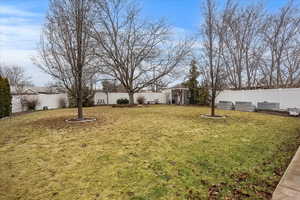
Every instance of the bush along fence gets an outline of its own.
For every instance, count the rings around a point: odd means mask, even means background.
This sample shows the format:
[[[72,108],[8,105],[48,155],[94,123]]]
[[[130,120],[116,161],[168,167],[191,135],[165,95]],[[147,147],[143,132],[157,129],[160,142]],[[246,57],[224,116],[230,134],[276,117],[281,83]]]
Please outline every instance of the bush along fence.
[[[12,102],[12,111],[13,113],[31,110],[41,110],[63,108],[72,107],[76,106],[73,102],[73,97],[68,94],[35,94],[33,95],[13,95]],[[111,105],[121,103],[128,103],[129,98],[127,93],[112,93],[96,92],[91,99],[89,95],[84,97],[84,106],[88,107],[95,105],[107,105],[107,104]],[[153,104],[155,103],[164,104],[167,102],[165,93],[155,93],[149,92],[151,93],[138,93],[134,95],[134,99],[135,103],[149,104],[149,103]]]

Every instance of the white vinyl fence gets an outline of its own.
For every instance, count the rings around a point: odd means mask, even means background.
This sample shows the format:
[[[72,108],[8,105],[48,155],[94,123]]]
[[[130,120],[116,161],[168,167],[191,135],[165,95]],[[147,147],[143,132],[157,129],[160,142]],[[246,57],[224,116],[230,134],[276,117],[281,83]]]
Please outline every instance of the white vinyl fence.
[[[300,108],[300,88],[289,88],[287,89],[269,89],[247,90],[225,90],[220,93],[217,97],[216,102],[223,101],[231,101],[234,103],[238,101],[246,101],[252,102],[256,107],[258,102],[265,102],[263,101],[271,102],[280,103],[280,109],[295,108]],[[37,95],[26,95],[32,98],[37,98],[40,103],[37,109],[40,110],[46,106],[51,109],[59,108],[59,100],[64,97],[67,101],[67,94],[39,94]],[[127,93],[110,93],[96,92],[94,101],[96,105],[105,104],[116,104],[117,99],[124,98],[130,99]],[[157,101],[162,104],[166,104],[168,98],[170,98],[168,93],[151,93],[136,93],[134,96],[135,103],[137,103],[137,97],[142,96],[146,98],[146,102],[153,102]],[[20,96],[13,95],[12,106],[12,113],[23,111],[20,101]]]
[[[34,98],[38,99],[39,103],[38,107],[37,105],[37,110],[42,110],[44,106],[49,108],[47,109],[52,109],[59,108],[59,100],[62,98],[66,99],[66,103],[67,101],[67,94],[38,94],[36,95],[25,95],[21,96],[17,95],[13,95],[12,104],[12,111],[13,113],[25,111],[26,109],[27,108],[22,108],[21,103],[21,98],[23,97],[30,98]],[[108,93],[108,96],[106,93],[100,92],[96,92],[94,99],[96,105],[105,104],[107,104],[107,100],[108,100],[108,104],[116,104],[117,99],[124,98],[130,99],[127,93]],[[162,104],[166,104],[166,95],[162,93],[154,93],[150,92],[152,93],[138,93],[134,95],[134,99],[135,103],[137,103],[137,99],[140,95],[141,96],[145,97],[146,102],[149,101],[153,102],[157,101]]]
[[[126,93],[108,93],[97,92],[95,95],[95,104],[107,104],[108,101],[108,104],[116,104],[118,99],[123,98],[129,99],[129,95]],[[156,93],[150,92],[152,93],[138,93],[134,94],[134,102],[137,103],[137,98],[141,96],[143,96],[145,99],[147,104],[148,100],[150,102],[158,101],[161,104],[165,104],[166,102],[166,95],[163,93]]]
[[[26,108],[22,108],[21,101],[21,99],[22,97],[30,99],[38,99],[39,105],[38,103],[37,110],[42,110],[45,106],[49,108],[47,109],[52,109],[59,108],[59,100],[62,98],[66,100],[67,103],[67,95],[65,94],[39,94],[37,95],[23,95],[21,96],[17,95],[13,95],[12,104],[12,112],[14,113],[24,111],[26,110]]]
[[[300,108],[300,88],[288,88],[284,89],[269,89],[247,90],[225,90],[220,93],[217,97],[216,102],[223,101],[230,101],[234,103],[238,101],[243,101],[252,102],[256,107],[258,102],[265,102],[263,101],[271,102],[280,103],[280,109],[296,108]]]

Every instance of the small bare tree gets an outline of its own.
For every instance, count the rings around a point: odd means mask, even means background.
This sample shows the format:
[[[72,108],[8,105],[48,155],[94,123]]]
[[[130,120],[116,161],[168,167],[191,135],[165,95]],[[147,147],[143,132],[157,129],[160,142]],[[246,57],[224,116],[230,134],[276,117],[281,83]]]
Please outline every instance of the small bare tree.
[[[203,13],[203,19],[204,21],[201,27],[202,28],[203,48],[203,59],[204,57],[203,67],[201,71],[205,76],[210,85],[211,95],[211,116],[215,116],[215,101],[218,93],[224,86],[224,79],[225,81],[224,72],[224,65],[222,59],[223,51],[225,47],[224,34],[228,28],[225,23],[226,16],[225,15],[227,12],[224,11],[220,16],[217,11],[216,5],[214,0],[205,0],[204,4]]]
[[[83,101],[83,87],[86,86],[88,80],[91,80],[95,73],[94,69],[92,65],[94,61],[94,51],[92,39],[90,36],[91,24],[93,21],[93,16],[92,12],[93,4],[91,0],[50,0],[50,5],[49,10],[41,39],[41,43],[39,51],[39,57],[35,61],[38,67],[58,81],[71,93],[75,95],[77,108],[78,108],[78,120],[83,120],[83,114],[82,103]]]
[[[180,42],[172,40],[170,32],[170,27],[162,20],[155,22],[145,20],[140,17],[140,11],[134,2],[129,1],[115,0],[104,0],[102,1],[97,1],[97,22],[94,26],[94,32],[93,36],[96,41],[97,45],[96,55],[100,63],[102,73],[106,74],[117,79],[126,89],[129,95],[130,104],[134,104],[134,94],[145,88],[158,83],[165,77],[172,74],[173,71],[181,65],[190,51],[191,43],[186,40]],[[154,71],[155,76],[152,75]]]
[[[25,90],[27,86],[32,86],[31,78],[26,75],[25,72],[24,68],[21,67],[16,65],[11,65],[13,66],[3,64],[1,65],[0,66],[0,76],[5,77],[9,80],[10,85],[12,88],[11,92],[14,94],[18,95],[14,97],[18,102],[21,105],[22,109],[24,108],[23,103],[24,103],[25,95]]]

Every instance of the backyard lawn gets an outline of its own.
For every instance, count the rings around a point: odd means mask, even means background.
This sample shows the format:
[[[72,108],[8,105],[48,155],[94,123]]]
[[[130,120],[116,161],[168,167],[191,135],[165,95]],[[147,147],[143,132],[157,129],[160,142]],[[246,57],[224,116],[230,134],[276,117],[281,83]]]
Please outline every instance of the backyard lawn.
[[[97,107],[84,109],[86,116],[96,116],[98,121],[85,124],[67,124],[63,121],[76,115],[76,110],[70,109],[42,111],[19,116],[9,119],[0,120],[0,200],[39,200],[50,199],[73,200],[77,199],[92,200],[130,199],[135,200],[158,199],[270,199],[272,193],[300,143],[300,119],[254,113],[245,113],[233,111],[217,111],[218,114],[227,115],[226,119],[203,119],[199,115],[209,113],[209,108],[174,106],[152,106],[140,108],[121,108]]]

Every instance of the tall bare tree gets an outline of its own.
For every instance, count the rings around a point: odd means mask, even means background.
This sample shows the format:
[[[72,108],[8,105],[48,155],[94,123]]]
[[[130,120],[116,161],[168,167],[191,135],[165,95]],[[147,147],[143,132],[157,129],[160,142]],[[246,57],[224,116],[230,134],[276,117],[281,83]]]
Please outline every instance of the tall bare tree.
[[[103,73],[115,78],[125,87],[129,95],[130,104],[134,104],[134,94],[145,88],[157,83],[167,76],[172,74],[173,71],[183,63],[190,50],[190,43],[186,41],[177,42],[173,40],[172,41],[170,27],[162,20],[155,22],[142,19],[140,15],[140,10],[134,2],[121,0],[103,0],[97,1],[97,22],[94,27],[94,32],[93,36],[97,44],[97,49],[96,54],[101,66]],[[155,76],[152,75],[155,71]]]
[[[44,28],[39,51],[39,57],[34,61],[42,70],[50,75],[55,79],[63,84],[64,86],[70,93],[75,95],[78,112],[77,120],[83,120],[83,115],[82,103],[83,101],[83,87],[87,84],[86,82],[92,78],[95,73],[94,67],[92,67],[94,60],[94,50],[92,38],[90,37],[91,25],[93,21],[93,4],[91,0],[50,0],[50,4]]]
[[[268,49],[265,56],[267,60],[267,66],[263,69],[264,73],[267,77],[267,83],[269,87],[281,87],[284,83],[282,71],[283,64],[285,57],[284,53],[286,49],[291,47],[291,43],[293,43],[296,38],[299,37],[300,27],[300,19],[298,14],[299,10],[294,6],[293,1],[289,1],[287,5],[280,9],[279,13],[272,14],[268,16],[265,22],[264,38],[265,43]]]
[[[284,65],[284,69],[283,74],[285,81],[284,85],[286,86],[284,87],[300,87],[300,46],[299,41],[293,48],[289,49],[287,49],[285,53],[286,57],[286,59],[283,65]]]
[[[300,31],[300,21],[299,10],[291,0],[277,12],[270,14],[266,14],[262,5],[258,4],[253,4],[246,7],[242,7],[235,0],[228,0],[224,9],[214,9],[215,31],[215,40],[211,43],[221,48],[222,58],[221,63],[225,68],[226,75],[225,80],[227,87],[237,89],[259,87],[275,88],[282,87],[295,87],[299,78],[298,69],[298,59]],[[218,46],[218,42],[216,42],[218,38],[223,40],[222,46]],[[217,30],[223,30],[219,28],[224,26],[224,31],[220,32]],[[218,25],[222,22],[222,26]],[[215,58],[218,56],[212,56]]]
[[[236,3],[232,3],[233,1],[228,1],[228,7],[225,11],[225,22],[228,27],[227,31],[224,33],[225,47],[223,54],[224,63],[226,67],[226,72],[228,76],[228,81],[231,87],[236,89],[240,89],[245,86],[249,88],[255,84],[257,72],[260,59],[263,50],[262,45],[260,34],[262,25],[262,7],[259,5],[252,5],[245,8],[239,8],[239,5]]]

